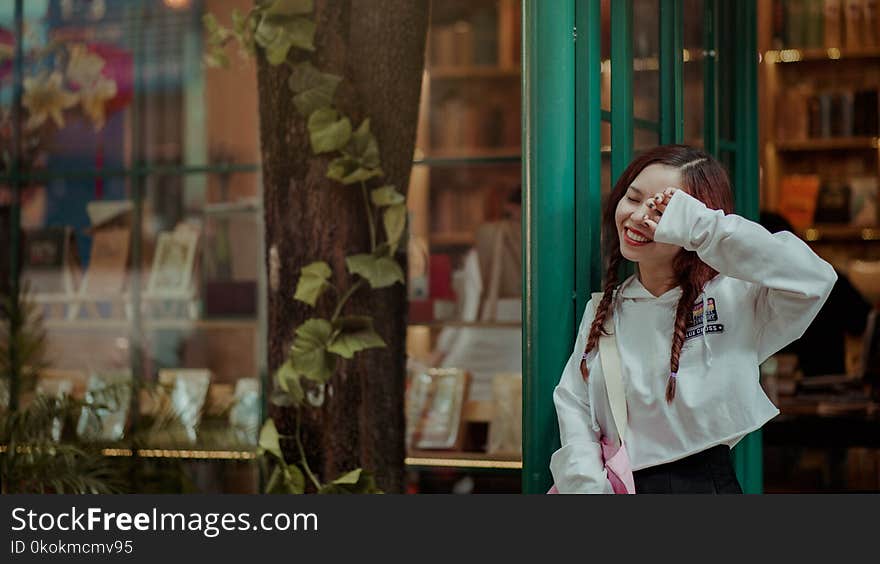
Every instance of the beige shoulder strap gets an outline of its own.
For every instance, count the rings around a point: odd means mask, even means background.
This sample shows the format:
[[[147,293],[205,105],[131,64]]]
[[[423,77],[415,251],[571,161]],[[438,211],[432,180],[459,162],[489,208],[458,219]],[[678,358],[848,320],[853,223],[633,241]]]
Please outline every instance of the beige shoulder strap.
[[[613,417],[622,445],[628,432],[628,414],[622,377],[622,372],[620,356],[617,346],[616,336],[613,332],[608,336],[602,336],[599,340],[599,351],[605,382],[607,394]],[[593,293],[593,299],[597,306],[602,297],[602,293]],[[606,319],[606,325],[611,318],[610,314]]]

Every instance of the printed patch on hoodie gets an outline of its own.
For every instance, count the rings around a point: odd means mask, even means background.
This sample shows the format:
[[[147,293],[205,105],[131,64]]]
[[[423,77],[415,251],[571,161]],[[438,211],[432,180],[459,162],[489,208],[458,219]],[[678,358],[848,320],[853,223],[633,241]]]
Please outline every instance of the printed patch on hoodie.
[[[724,331],[724,325],[718,322],[718,315],[715,304],[715,298],[706,298],[706,311],[704,312],[702,299],[695,303],[691,312],[688,316],[686,323],[686,334],[685,341],[698,336],[702,335],[704,330],[708,333],[720,333]]]

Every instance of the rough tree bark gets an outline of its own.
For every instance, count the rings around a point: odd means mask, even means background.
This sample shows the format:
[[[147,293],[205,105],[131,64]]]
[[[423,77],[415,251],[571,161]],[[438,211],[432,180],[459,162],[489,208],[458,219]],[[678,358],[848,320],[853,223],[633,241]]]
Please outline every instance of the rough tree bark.
[[[325,178],[329,158],[311,155],[305,120],[296,113],[287,84],[290,71],[286,65],[272,67],[260,56],[258,74],[268,279],[268,364],[271,374],[285,359],[296,327],[316,312],[293,298],[300,268],[315,260],[326,260],[334,270],[333,283],[340,287],[346,280],[344,256],[371,250],[360,185],[343,186]],[[315,1],[316,49],[311,61],[321,70],[344,76],[335,99],[336,106],[351,118],[354,128],[367,116],[380,147],[385,184],[395,184],[400,192],[406,194],[414,148],[430,0],[319,0]],[[371,315],[388,348],[363,351],[350,361],[340,360],[320,409],[305,409],[303,435],[310,464],[325,482],[359,466],[374,472],[379,487],[390,494],[404,490],[404,424],[403,399],[405,380],[406,288],[401,283],[382,290],[360,289],[349,303],[344,313]],[[291,432],[294,413],[275,409],[272,415],[281,433]],[[328,318],[335,301],[325,296],[318,304],[318,314]],[[405,269],[405,247],[397,256]]]

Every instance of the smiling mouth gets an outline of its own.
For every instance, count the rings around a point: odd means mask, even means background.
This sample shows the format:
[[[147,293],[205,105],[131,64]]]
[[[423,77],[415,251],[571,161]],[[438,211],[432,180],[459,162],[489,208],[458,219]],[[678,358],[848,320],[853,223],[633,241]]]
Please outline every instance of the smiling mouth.
[[[643,234],[637,231],[631,229],[627,227],[624,230],[624,239],[626,243],[632,246],[643,246],[648,244],[652,242],[652,240]]]

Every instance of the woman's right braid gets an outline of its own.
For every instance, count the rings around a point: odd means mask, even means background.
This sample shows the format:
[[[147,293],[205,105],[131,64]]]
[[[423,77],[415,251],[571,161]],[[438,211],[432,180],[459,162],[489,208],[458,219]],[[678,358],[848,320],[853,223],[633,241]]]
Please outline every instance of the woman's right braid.
[[[602,298],[596,308],[596,312],[591,327],[588,339],[580,366],[582,377],[586,380],[589,374],[586,364],[586,355],[596,347],[599,339],[604,332],[604,324],[611,307],[614,289],[617,285],[618,273],[619,267],[623,259],[622,255],[618,252],[611,256],[606,274]]]

